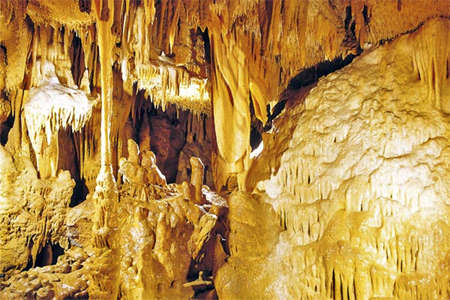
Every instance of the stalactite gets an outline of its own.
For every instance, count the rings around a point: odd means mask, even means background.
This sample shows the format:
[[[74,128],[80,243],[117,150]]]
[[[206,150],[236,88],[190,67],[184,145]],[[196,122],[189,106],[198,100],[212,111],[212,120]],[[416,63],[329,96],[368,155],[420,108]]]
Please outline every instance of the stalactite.
[[[450,103],[442,103],[441,98],[442,88],[448,79],[448,67],[450,60],[449,29],[449,23],[437,20],[433,20],[422,26],[415,34],[418,38],[411,37],[412,41],[411,49],[412,51],[412,60],[415,72],[420,80],[422,80],[428,87],[431,100],[436,107],[440,108],[446,112],[450,111]],[[423,39],[425,36],[433,38],[429,38]]]
[[[430,89],[436,88],[418,80],[417,72],[429,75],[430,69],[443,70],[447,67],[446,51],[448,19],[440,18],[426,23],[416,31],[363,55],[348,66],[321,79],[304,100],[298,99],[295,108],[287,111],[275,122],[276,132],[263,135],[266,154],[258,157],[263,163],[250,169],[249,177],[269,169],[267,177],[257,184],[252,196],[245,194],[230,201],[230,226],[232,230],[265,233],[252,218],[258,218],[268,202],[273,209],[280,233],[276,242],[267,241],[267,236],[257,240],[258,248],[271,247],[271,252],[258,255],[235,251],[215,281],[219,297],[293,297],[301,299],[318,299],[322,297],[337,299],[355,299],[375,297],[390,297],[419,299],[448,297],[439,286],[448,284],[448,266],[438,267],[447,259],[448,241],[433,236],[435,232],[444,232],[447,212],[446,203],[448,188],[442,180],[447,177],[448,167],[439,167],[446,159],[446,138],[449,133],[447,115],[444,108],[430,101]],[[264,294],[252,289],[242,291],[240,282],[250,274],[256,283],[264,280]],[[435,46],[424,45],[422,39],[432,36],[428,31],[441,33],[433,35],[439,42],[430,40],[442,46],[439,51],[424,54]],[[240,238],[230,236],[230,244],[241,250],[249,241],[248,236]],[[278,167],[270,169],[270,157],[277,157],[278,150],[282,153]],[[249,203],[258,203],[257,199],[263,199],[258,207],[258,214],[250,214]],[[266,273],[283,273],[283,280],[267,278]],[[276,138],[282,133],[290,137],[287,148],[283,149],[283,138]],[[448,81],[445,72],[441,71],[442,83]]]
[[[92,109],[92,104],[84,93],[78,90],[61,85],[55,73],[55,68],[50,62],[46,62],[38,71],[43,73],[36,78],[41,78],[38,87],[31,89],[28,102],[24,105],[24,117],[26,121],[28,133],[33,148],[36,155],[38,169],[43,177],[56,176],[56,172],[58,167],[58,131],[63,128],[71,127],[73,131],[80,131],[91,117]],[[49,162],[52,165],[51,170],[46,170]],[[48,146],[49,150],[45,150]]]
[[[419,298],[448,298],[448,266],[445,262],[448,243],[434,238],[445,235],[448,161],[448,120],[449,10],[447,1],[408,0],[387,2],[371,0],[321,1],[253,1],[217,0],[212,1],[96,0],[65,1],[17,0],[0,2],[0,80],[1,120],[12,126],[5,151],[13,152],[13,159],[0,150],[1,172],[8,167],[16,171],[0,176],[0,224],[2,245],[12,236],[20,240],[19,251],[0,255],[0,268],[25,268],[29,257],[33,266],[40,252],[51,243],[88,247],[90,255],[67,251],[94,269],[87,278],[72,279],[80,294],[66,293],[68,288],[55,283],[56,298],[81,297],[105,298],[117,296],[119,287],[124,298],[146,297],[150,289],[156,297],[191,296],[199,281],[229,298],[317,298],[355,299],[374,297]],[[211,192],[202,183],[212,185],[213,177],[218,189],[234,190],[236,183],[241,192],[230,195],[230,256],[221,271],[214,269],[213,279],[196,269],[205,264],[202,254],[217,221],[224,216],[207,199]],[[69,126],[74,133],[74,158],[79,164],[79,177],[90,193],[79,208],[67,209],[74,182],[57,161],[68,145],[61,145],[58,133]],[[171,167],[180,185],[166,184],[154,162],[162,157],[152,153],[156,140],[167,138],[152,127],[162,115],[161,127],[177,146],[157,145],[161,152],[177,149],[177,160]],[[265,148],[260,155],[251,155],[250,136],[255,122],[269,123],[261,144]],[[350,66],[322,77],[320,61],[339,59],[346,62],[361,54]],[[92,223],[94,219],[92,237],[89,242],[59,233],[87,223],[80,231],[90,235]],[[13,298],[15,286],[0,278],[0,292]],[[80,217],[67,228],[60,224],[67,212]],[[29,213],[37,225],[27,233],[21,227]],[[53,291],[43,279],[39,297],[51,298]],[[118,250],[136,254],[136,259],[118,260]],[[299,76],[311,66],[316,69],[311,79]],[[1,213],[16,207],[25,208],[11,217]],[[126,147],[130,138],[139,142],[140,150]],[[266,289],[250,289],[255,282],[264,284]],[[57,272],[59,263],[42,271]],[[144,243],[135,244],[136,229]],[[71,53],[75,39],[80,53]],[[72,268],[78,277],[85,269]],[[301,86],[300,91],[290,94],[295,85]],[[30,269],[34,277],[45,278]],[[87,216],[79,211],[96,212]],[[215,247],[221,249],[219,237]],[[114,180],[119,175],[124,182]]]

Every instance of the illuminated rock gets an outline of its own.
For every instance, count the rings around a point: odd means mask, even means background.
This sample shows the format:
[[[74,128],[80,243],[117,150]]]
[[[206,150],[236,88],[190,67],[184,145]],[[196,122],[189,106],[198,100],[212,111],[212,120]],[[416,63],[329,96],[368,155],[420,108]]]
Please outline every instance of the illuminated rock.
[[[51,176],[54,177],[58,169],[59,148],[58,135],[59,130],[70,127],[74,131],[80,131],[85,125],[90,118],[92,113],[92,103],[82,91],[61,85],[55,73],[54,66],[48,62],[43,67],[43,79],[38,87],[30,89],[29,100],[24,106],[24,116],[32,146],[35,153],[39,172],[42,177],[46,178]]]
[[[382,299],[447,299],[449,282],[449,112],[450,7],[447,0],[414,0],[392,1],[358,0],[327,1],[313,0],[207,0],[203,1],[105,0],[0,0],[0,186],[0,299],[86,299]]]
[[[237,194],[230,197],[230,241],[231,257],[219,272],[215,285],[220,298],[231,299],[235,298],[362,299],[381,297],[400,299],[444,299],[448,297],[449,268],[447,263],[450,246],[449,239],[440,237],[448,228],[450,187],[448,158],[449,150],[450,120],[443,107],[436,102],[434,86],[430,87],[425,76],[418,76],[416,66],[421,64],[422,72],[434,73],[437,79],[439,67],[424,61],[416,62],[417,57],[441,57],[441,53],[449,53],[447,49],[435,49],[433,54],[422,55],[428,48],[422,42],[425,36],[432,45],[439,39],[449,37],[429,34],[441,28],[449,28],[448,20],[441,19],[426,23],[417,31],[359,57],[350,65],[319,80],[306,96],[298,96],[296,105],[282,114],[274,125],[276,133],[266,134],[264,151],[249,171],[248,178],[268,174],[267,179],[257,182],[254,194]],[[263,224],[275,221],[271,239],[266,237],[268,231]],[[450,95],[444,92],[440,97],[447,99]],[[448,57],[440,63],[449,62]]]

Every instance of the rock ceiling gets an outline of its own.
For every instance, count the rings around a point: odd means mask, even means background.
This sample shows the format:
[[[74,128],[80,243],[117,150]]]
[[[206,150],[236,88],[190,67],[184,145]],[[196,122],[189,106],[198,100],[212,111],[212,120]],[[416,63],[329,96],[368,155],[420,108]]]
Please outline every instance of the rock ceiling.
[[[447,0],[302,0],[206,0],[17,0],[0,2],[0,201],[0,298],[96,298],[153,299],[159,298],[294,299],[447,299],[449,291],[450,107],[450,6]]]

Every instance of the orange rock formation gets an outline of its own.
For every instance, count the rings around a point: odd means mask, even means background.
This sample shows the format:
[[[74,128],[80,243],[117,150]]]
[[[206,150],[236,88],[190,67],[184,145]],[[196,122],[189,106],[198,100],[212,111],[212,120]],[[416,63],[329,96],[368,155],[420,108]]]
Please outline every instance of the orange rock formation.
[[[0,299],[449,299],[450,270],[450,6],[447,0],[304,0],[204,0],[0,0],[0,261]]]

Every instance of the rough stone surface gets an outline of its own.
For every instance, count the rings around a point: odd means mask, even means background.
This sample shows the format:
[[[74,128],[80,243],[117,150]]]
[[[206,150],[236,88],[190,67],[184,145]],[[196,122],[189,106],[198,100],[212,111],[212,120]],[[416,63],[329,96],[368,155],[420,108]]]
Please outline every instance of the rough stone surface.
[[[166,1],[144,0],[0,0],[0,176],[0,299],[420,299],[449,299],[449,259],[450,151],[449,142],[450,85],[449,81],[450,33],[448,0],[301,0],[188,0]]]

